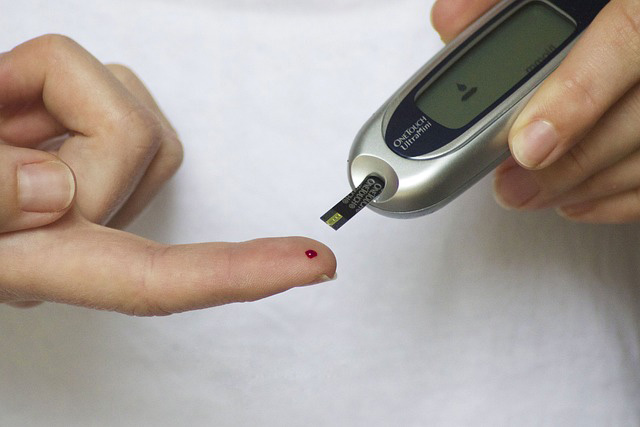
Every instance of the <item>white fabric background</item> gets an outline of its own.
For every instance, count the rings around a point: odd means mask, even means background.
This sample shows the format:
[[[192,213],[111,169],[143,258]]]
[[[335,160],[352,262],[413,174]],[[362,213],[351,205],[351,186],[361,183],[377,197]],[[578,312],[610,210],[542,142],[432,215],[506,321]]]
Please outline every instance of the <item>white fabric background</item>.
[[[332,245],[339,259],[339,281],[330,284],[295,290],[255,304],[234,305],[162,318],[144,319],[51,304],[27,312],[0,306],[0,426],[521,426],[640,426],[640,305],[639,228],[572,225],[549,212],[524,214],[503,211],[493,203],[488,179],[436,214],[411,221],[390,220],[367,211],[336,234],[317,218],[347,192],[346,155],[357,130],[394,89],[442,45],[428,23],[430,0],[102,0],[0,0],[0,50],[6,50],[27,39],[50,31],[70,35],[105,62],[122,62],[133,68],[148,85],[180,134],[187,150],[183,169],[130,230],[155,240],[177,243],[245,239],[279,235],[308,235]]]

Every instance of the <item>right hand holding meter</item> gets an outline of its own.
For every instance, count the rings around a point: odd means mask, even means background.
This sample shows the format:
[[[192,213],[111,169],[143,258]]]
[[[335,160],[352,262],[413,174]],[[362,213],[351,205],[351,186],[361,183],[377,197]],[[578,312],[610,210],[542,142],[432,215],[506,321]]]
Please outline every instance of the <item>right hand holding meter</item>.
[[[509,139],[512,156],[497,169],[495,184],[496,198],[506,207],[524,210],[556,208],[561,215],[576,221],[592,223],[626,223],[640,220],[640,76],[640,3],[632,0],[612,0],[600,13],[555,72],[547,78],[521,113],[511,129]],[[450,40],[499,0],[437,0],[432,11],[432,23],[445,42]]]

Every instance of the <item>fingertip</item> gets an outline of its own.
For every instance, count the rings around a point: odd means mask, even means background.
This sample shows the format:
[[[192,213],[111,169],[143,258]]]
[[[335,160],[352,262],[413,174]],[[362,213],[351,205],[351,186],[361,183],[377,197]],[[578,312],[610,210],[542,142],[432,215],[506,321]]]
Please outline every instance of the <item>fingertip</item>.
[[[436,0],[431,10],[430,16],[430,20],[433,27],[440,36],[442,41],[446,43],[453,39],[458,31],[459,24],[457,24],[457,20],[460,15],[460,9],[458,6],[459,2],[447,0]]]
[[[494,200],[498,206],[499,206],[503,209],[508,211],[513,209],[503,198],[500,191],[500,184],[497,177],[494,179],[493,186],[493,196]]]
[[[315,240],[298,236],[292,237],[271,238],[259,239],[239,244],[236,251],[232,270],[238,272],[230,274],[233,283],[244,285],[236,288],[238,301],[254,301],[290,290],[297,287],[304,287],[327,282],[336,277],[337,262],[333,251],[325,245]]]
[[[272,273],[281,275],[288,288],[326,282],[327,277],[331,279],[336,276],[337,262],[335,255],[329,247],[318,241],[304,237],[295,236],[291,237],[259,239],[245,243],[257,249],[256,258],[266,254],[271,254],[279,259],[280,271]]]
[[[477,19],[491,7],[496,4],[498,0],[478,0],[471,2],[464,0],[436,0],[431,11],[431,23],[435,30],[439,33],[442,40],[446,43],[452,40],[474,21]]]
[[[512,157],[514,156],[510,156],[505,160],[495,169],[496,175],[496,176],[509,170],[517,166],[519,166],[518,165],[517,161]]]
[[[294,246],[292,256],[300,259],[303,263],[305,268],[304,277],[299,280],[300,284],[296,286],[303,286],[322,283],[333,280],[337,277],[336,271],[337,269],[337,260],[334,253],[329,247],[318,241],[304,237],[291,237],[290,239]],[[306,260],[301,256],[300,248],[304,248],[304,256]]]
[[[532,172],[517,165],[497,171],[495,175],[493,186],[495,200],[501,206],[506,209],[517,209],[534,208],[536,205],[534,200],[541,193],[541,188]]]
[[[506,210],[512,210],[513,208],[506,203],[501,194],[502,190],[501,189],[503,176],[509,171],[519,166],[514,157],[510,156],[495,169],[493,179],[492,185],[493,195],[495,202],[502,208]]]

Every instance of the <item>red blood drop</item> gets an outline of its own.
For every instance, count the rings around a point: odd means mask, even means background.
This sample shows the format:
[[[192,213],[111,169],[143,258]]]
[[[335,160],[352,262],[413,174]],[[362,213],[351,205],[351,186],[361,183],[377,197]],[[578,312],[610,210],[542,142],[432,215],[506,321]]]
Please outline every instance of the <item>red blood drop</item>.
[[[308,258],[311,259],[312,259],[318,256],[318,253],[316,251],[312,250],[307,250],[305,253]]]

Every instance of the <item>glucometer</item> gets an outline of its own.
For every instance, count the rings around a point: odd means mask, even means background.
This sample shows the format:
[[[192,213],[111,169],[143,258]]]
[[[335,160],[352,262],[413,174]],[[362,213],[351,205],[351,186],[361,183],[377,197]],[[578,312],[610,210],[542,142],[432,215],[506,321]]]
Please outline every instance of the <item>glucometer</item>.
[[[507,136],[512,123],[540,84],[561,62],[582,33],[609,0],[504,0],[481,17],[419,70],[366,122],[354,141],[348,160],[350,185],[355,190],[321,218],[336,230],[366,205],[384,215],[403,218],[428,214],[444,206],[486,175],[508,156]]]

